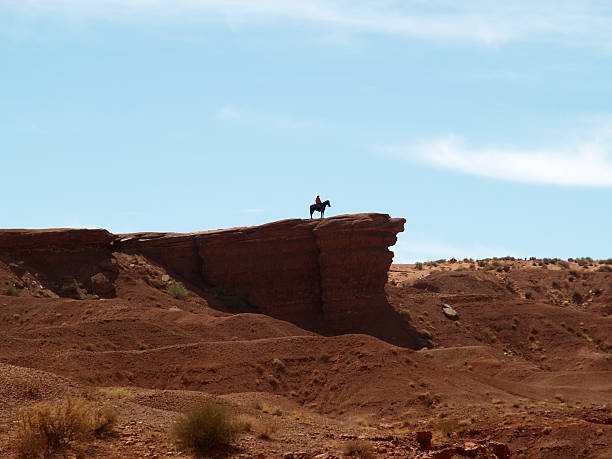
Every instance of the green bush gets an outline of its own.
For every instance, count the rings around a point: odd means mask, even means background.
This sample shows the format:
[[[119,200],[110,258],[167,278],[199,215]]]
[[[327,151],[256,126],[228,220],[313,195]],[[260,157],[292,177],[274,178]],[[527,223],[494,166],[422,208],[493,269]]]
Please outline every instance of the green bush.
[[[172,281],[168,283],[167,292],[172,296],[177,299],[182,300],[186,299],[188,295],[188,292],[181,282]]]
[[[229,415],[225,409],[211,402],[208,402],[202,406],[187,413],[180,417],[174,424],[172,429],[174,438],[179,445],[193,451],[197,456],[201,456],[221,447],[225,447],[230,446],[242,429],[242,424]]]
[[[421,262],[416,262],[415,264],[415,268],[418,270],[423,270],[423,263]]]
[[[6,289],[6,295],[11,296],[19,296],[19,293],[15,286],[11,284],[9,284]]]

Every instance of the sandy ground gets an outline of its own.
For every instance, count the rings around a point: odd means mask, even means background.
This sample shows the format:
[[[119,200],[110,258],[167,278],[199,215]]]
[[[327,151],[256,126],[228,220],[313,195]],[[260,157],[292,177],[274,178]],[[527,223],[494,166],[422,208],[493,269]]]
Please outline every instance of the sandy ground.
[[[217,457],[340,458],[349,440],[360,439],[372,446],[372,457],[504,457],[505,445],[514,457],[553,458],[612,458],[612,273],[601,270],[602,264],[545,264],[540,260],[495,260],[417,265],[392,265],[386,290],[389,303],[400,312],[407,327],[414,327],[431,339],[430,347],[419,350],[403,349],[371,336],[350,334],[326,337],[260,314],[228,314],[212,299],[193,290],[184,301],[168,295],[161,279],[168,279],[166,271],[142,257],[117,254],[121,270],[116,282],[117,298],[107,299],[51,298],[35,284],[36,273],[16,274],[0,263],[0,285],[18,284],[18,296],[0,295],[0,457],[15,457],[15,423],[20,409],[41,401],[61,399],[68,393],[114,407],[118,413],[118,424],[111,437],[75,443],[55,453],[55,457],[192,457],[174,443],[169,432],[173,422],[182,413],[210,399],[227,407],[233,414],[250,419],[253,428],[241,436],[232,449],[218,452]],[[420,449],[416,432],[432,432],[432,449]],[[450,306],[457,316],[444,315],[444,306]]]

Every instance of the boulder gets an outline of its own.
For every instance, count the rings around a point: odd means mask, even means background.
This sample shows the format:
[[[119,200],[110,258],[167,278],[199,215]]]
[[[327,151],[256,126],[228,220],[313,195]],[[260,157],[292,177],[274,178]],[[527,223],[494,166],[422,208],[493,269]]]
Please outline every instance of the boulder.
[[[90,277],[91,289],[93,293],[103,297],[115,295],[115,288],[113,284],[104,274],[100,272]]]
[[[432,432],[430,431],[418,431],[416,434],[416,440],[419,445],[420,449],[425,451],[431,449]]]
[[[442,307],[442,311],[444,315],[448,318],[452,320],[458,320],[459,316],[456,310],[449,305],[448,304],[444,304],[440,307]]]

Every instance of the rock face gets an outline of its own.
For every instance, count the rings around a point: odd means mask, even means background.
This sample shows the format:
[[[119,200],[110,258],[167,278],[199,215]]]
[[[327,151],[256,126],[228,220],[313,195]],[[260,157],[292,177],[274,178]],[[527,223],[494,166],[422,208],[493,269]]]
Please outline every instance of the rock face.
[[[218,298],[229,298],[258,312],[288,321],[321,333],[366,332],[398,344],[418,347],[421,339],[413,329],[406,331],[406,326],[388,304],[384,289],[393,255],[387,248],[395,243],[397,233],[403,230],[405,221],[382,214],[369,213],[310,220],[294,219],[275,222],[259,226],[181,234],[173,233],[140,233],[115,236],[104,230],[0,230],[0,261],[13,264],[16,272],[22,270],[36,273],[47,287],[62,296],[82,297],[86,292],[109,297],[115,295],[113,283],[119,271],[113,252],[139,253],[161,265],[169,273]]]
[[[118,270],[112,258],[112,245],[116,237],[104,229],[61,229],[27,230],[0,230],[0,260],[12,266],[18,266],[20,269],[12,269],[17,275],[27,271],[36,273],[41,284],[61,295],[67,287],[72,291],[77,290],[79,283],[91,290],[92,280],[106,278],[110,284],[117,276]],[[114,296],[114,289],[111,285],[107,285],[103,296]]]
[[[242,298],[261,312],[305,326],[323,325],[334,331],[353,331],[359,321],[388,307],[384,291],[388,271],[393,255],[387,248],[396,242],[396,234],[403,230],[405,219],[395,219],[383,214],[358,214],[333,217],[321,220],[290,219],[258,226],[187,234],[150,233],[121,235],[117,244],[120,250],[142,253],[164,265],[167,269],[193,283],[213,287]]]

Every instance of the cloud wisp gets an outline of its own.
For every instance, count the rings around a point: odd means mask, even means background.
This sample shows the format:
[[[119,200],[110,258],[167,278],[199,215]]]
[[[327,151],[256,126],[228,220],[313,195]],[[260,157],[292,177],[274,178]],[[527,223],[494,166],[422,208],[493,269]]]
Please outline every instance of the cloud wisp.
[[[605,136],[598,136],[591,140],[571,145],[562,145],[552,148],[542,148],[524,149],[509,147],[492,146],[476,147],[469,145],[463,138],[453,135],[414,145],[386,147],[380,149],[383,153],[435,167],[488,178],[531,183],[567,186],[592,187],[612,187],[612,138]]]
[[[596,0],[573,2],[558,0],[518,0],[511,2],[503,0],[467,0],[460,2],[449,2],[445,0],[433,0],[426,3],[420,0],[392,0],[384,2],[374,2],[368,0],[100,0],[6,0],[0,9],[26,12],[30,14],[57,14],[71,17],[98,18],[121,20],[152,19],[163,21],[176,19],[199,23],[222,23],[235,28],[273,23],[285,24],[289,21],[306,22],[334,29],[338,28],[356,32],[375,33],[425,39],[477,42],[492,45],[512,41],[538,41],[583,44],[606,47],[612,38],[612,7]]]

